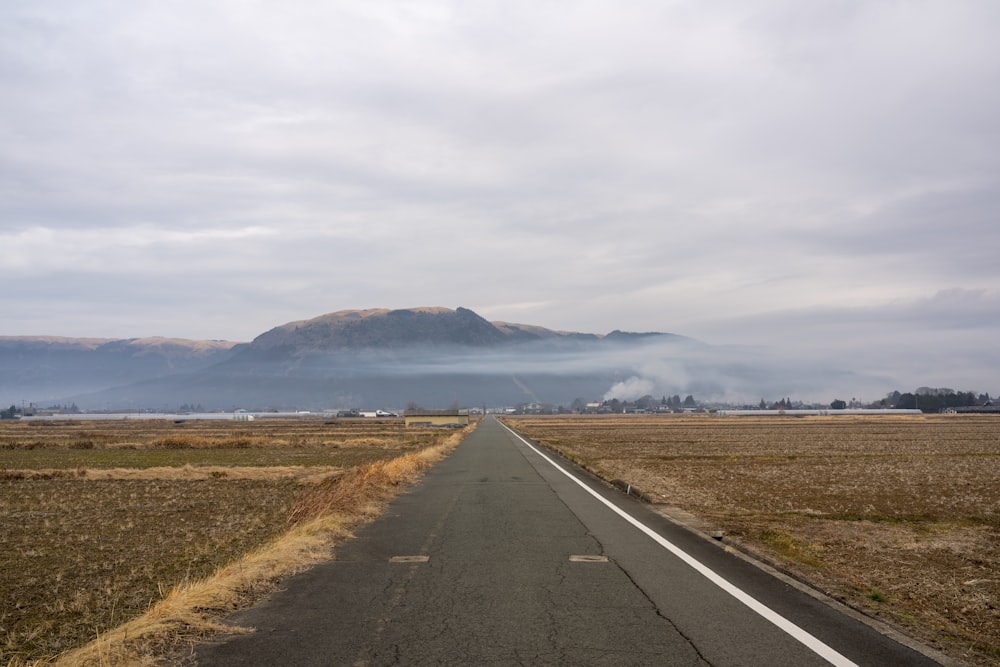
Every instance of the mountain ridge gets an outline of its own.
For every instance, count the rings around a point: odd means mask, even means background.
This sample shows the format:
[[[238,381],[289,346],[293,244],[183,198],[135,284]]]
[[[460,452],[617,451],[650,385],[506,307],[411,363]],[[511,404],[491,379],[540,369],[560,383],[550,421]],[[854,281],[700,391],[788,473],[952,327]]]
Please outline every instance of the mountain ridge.
[[[157,336],[134,338],[110,338],[37,335],[20,335],[4,336],[0,335],[0,349],[20,346],[50,347],[56,349],[71,349],[92,351],[109,344],[126,345],[138,351],[143,348],[165,350],[170,348],[190,350],[196,352],[229,349],[242,343],[218,339],[190,339],[173,337]]]
[[[617,329],[605,334],[550,329],[542,326],[502,321],[489,321],[463,306],[454,309],[435,307],[348,309],[331,312],[311,318],[292,321],[272,328],[249,341],[233,341],[225,339],[199,339],[163,336],[151,336],[126,338],[58,336],[54,335],[0,335],[0,350],[21,346],[25,347],[92,351],[110,345],[125,346],[134,352],[153,351],[189,351],[193,353],[207,353],[228,350],[238,346],[255,345],[266,347],[275,345],[276,341],[288,336],[289,332],[326,325],[329,333],[335,334],[345,330],[355,334],[350,337],[350,341],[363,347],[378,347],[379,339],[368,341],[356,335],[357,325],[366,325],[382,317],[419,316],[408,320],[407,324],[426,322],[425,315],[432,318],[455,317],[473,322],[488,334],[488,340],[500,342],[553,339],[598,340],[631,337],[661,336],[682,337],[676,334],[657,332],[628,332]],[[412,336],[412,329],[391,342],[407,344],[428,342],[429,336]],[[444,343],[461,342],[451,339],[443,339]],[[483,341],[470,338],[472,345]],[[493,328],[503,336],[496,337]]]
[[[567,331],[558,331],[535,325],[487,320],[469,309],[460,306],[454,310],[442,307],[422,307],[398,309],[343,310],[325,314],[310,319],[291,322],[275,327],[252,340],[247,350],[265,350],[285,346],[317,350],[395,348],[424,344],[454,344],[478,347],[550,340],[596,341],[655,336],[677,336],[661,332],[634,333],[615,330],[605,335]]]
[[[29,401],[49,404],[73,401],[83,407],[152,407],[198,403],[216,408],[331,405],[355,407],[361,404],[400,405],[411,401],[448,405],[457,400],[509,402],[542,396],[554,401],[602,392],[622,374],[608,360],[616,350],[639,350],[651,341],[692,342],[681,335],[657,333],[632,333],[616,330],[604,335],[550,330],[536,325],[489,321],[467,308],[418,307],[399,309],[376,308],[338,311],[276,326],[247,342],[156,337],[129,339],[77,338],[46,336],[0,336],[0,403]]]

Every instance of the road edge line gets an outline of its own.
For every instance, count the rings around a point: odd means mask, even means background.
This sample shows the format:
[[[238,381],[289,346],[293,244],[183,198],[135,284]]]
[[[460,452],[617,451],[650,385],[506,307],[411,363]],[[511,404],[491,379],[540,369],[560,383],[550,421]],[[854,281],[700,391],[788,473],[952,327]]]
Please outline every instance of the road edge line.
[[[599,494],[502,421],[497,420],[505,429],[552,466],[575,483],[600,502],[624,519],[715,585],[821,657],[836,667],[860,667],[848,658],[783,616],[776,612],[725,579],[714,571],[622,509]]]

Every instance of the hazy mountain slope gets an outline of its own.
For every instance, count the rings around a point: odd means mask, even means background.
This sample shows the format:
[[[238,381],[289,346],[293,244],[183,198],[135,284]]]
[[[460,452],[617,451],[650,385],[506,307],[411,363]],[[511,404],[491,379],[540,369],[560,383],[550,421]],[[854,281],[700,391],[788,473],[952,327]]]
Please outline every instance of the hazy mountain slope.
[[[577,397],[596,398],[631,372],[637,361],[647,357],[650,344],[685,345],[690,340],[670,334],[633,334],[616,331],[606,335],[555,331],[532,325],[490,322],[466,308],[425,308],[346,310],[277,326],[244,345],[210,341],[171,341],[166,339],[51,341],[31,352],[25,343],[10,346],[17,354],[0,355],[0,364],[13,371],[10,387],[27,396],[56,396],[77,402],[80,407],[172,407],[185,403],[219,409],[281,407],[305,408],[424,405],[537,402],[568,402]]]
[[[166,375],[200,369],[228,358],[237,342],[172,339],[158,337],[120,340],[112,339],[16,336],[0,336],[0,404],[19,404],[23,400],[39,404],[67,396]]]

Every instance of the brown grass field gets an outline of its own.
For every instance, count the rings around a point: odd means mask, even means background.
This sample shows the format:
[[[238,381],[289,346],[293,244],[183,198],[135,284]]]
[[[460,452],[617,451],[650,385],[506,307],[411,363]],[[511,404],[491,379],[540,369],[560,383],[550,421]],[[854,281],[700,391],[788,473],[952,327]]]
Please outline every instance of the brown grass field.
[[[965,663],[988,666],[1000,663],[1000,417],[967,415],[791,417],[644,416],[517,417],[505,420],[518,431],[553,448],[607,480],[624,480],[638,488],[668,513],[676,507],[700,519],[704,528],[725,531],[725,541],[750,551],[855,608],[896,625],[905,632]]]
[[[258,420],[254,422],[196,421],[0,422],[0,639],[0,664],[147,664],[217,630],[221,616],[264,595],[280,577],[329,556],[334,540],[344,538],[355,524],[374,515],[396,488],[461,439],[465,432],[405,429],[400,420]]]

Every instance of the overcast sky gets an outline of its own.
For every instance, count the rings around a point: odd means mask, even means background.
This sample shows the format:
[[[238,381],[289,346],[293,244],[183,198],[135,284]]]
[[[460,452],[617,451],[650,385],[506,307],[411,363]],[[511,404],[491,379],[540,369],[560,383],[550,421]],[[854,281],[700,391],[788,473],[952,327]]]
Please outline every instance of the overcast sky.
[[[276,325],[351,307],[467,306],[489,319],[600,333],[613,329],[670,331],[718,345],[763,345],[790,366],[806,358],[873,375],[880,382],[1000,391],[1000,4],[994,0],[735,0],[427,2],[72,1],[6,0],[0,8],[0,335],[163,336],[248,340]]]

